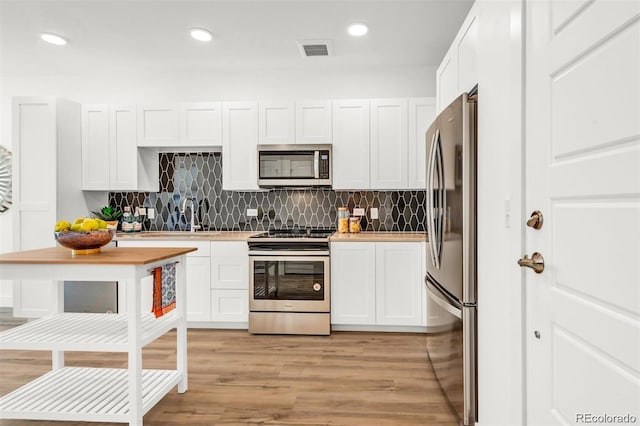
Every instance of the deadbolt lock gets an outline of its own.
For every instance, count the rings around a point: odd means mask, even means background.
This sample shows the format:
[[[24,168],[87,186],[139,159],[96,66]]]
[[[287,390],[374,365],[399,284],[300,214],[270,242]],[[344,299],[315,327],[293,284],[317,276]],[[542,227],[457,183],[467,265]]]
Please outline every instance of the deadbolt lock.
[[[526,224],[530,227],[537,230],[542,228],[543,222],[543,216],[541,212],[537,210],[533,212],[532,212],[529,219],[527,220]]]

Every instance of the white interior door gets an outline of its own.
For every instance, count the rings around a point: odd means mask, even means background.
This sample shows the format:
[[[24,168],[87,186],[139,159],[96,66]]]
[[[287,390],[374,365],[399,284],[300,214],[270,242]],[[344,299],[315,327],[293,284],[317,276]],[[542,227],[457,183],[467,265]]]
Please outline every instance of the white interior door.
[[[614,416],[635,416],[634,423],[640,420],[640,67],[640,1],[557,1],[527,1],[526,114],[526,205],[527,211],[541,210],[545,218],[541,229],[526,228],[527,253],[539,252],[544,256],[545,268],[541,274],[526,269],[526,301],[527,417],[530,425],[602,423],[630,423]]]

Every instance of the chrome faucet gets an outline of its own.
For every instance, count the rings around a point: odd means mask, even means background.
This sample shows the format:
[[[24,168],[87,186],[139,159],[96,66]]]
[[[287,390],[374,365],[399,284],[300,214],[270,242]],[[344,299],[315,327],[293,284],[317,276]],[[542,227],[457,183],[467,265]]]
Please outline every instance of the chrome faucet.
[[[198,230],[200,227],[199,225],[195,225],[195,201],[196,201],[195,197],[191,197],[189,198],[185,198],[183,202],[182,201],[181,212],[184,215],[186,211],[187,205],[189,201],[191,202],[190,211],[190,223],[189,221],[190,232],[195,232],[197,228]]]

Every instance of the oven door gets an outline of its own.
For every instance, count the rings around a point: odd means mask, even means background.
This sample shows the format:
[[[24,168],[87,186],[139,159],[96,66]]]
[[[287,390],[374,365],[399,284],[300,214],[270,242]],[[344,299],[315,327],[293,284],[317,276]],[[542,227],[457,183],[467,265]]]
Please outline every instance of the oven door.
[[[293,312],[330,312],[330,267],[329,256],[291,256],[284,255],[250,256],[250,296],[249,307],[251,312],[272,312],[276,311]]]

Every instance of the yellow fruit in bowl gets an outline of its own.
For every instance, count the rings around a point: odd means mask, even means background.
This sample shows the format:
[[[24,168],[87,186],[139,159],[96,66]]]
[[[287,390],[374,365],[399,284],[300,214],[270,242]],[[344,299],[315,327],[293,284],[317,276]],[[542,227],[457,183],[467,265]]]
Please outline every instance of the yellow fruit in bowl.
[[[81,231],[86,232],[93,231],[99,229],[99,225],[96,219],[86,219],[82,222],[81,227]]]
[[[81,224],[84,222],[85,218],[78,218],[74,221],[74,225]]]
[[[67,231],[71,228],[71,224],[69,222],[62,220],[60,221],[59,221],[55,224],[54,229],[57,232],[62,232]]]
[[[101,219],[97,218],[95,219],[98,223],[99,227],[98,229],[106,229],[107,227],[107,222]]]
[[[82,224],[74,224],[70,226],[70,230],[76,232],[82,232]]]

